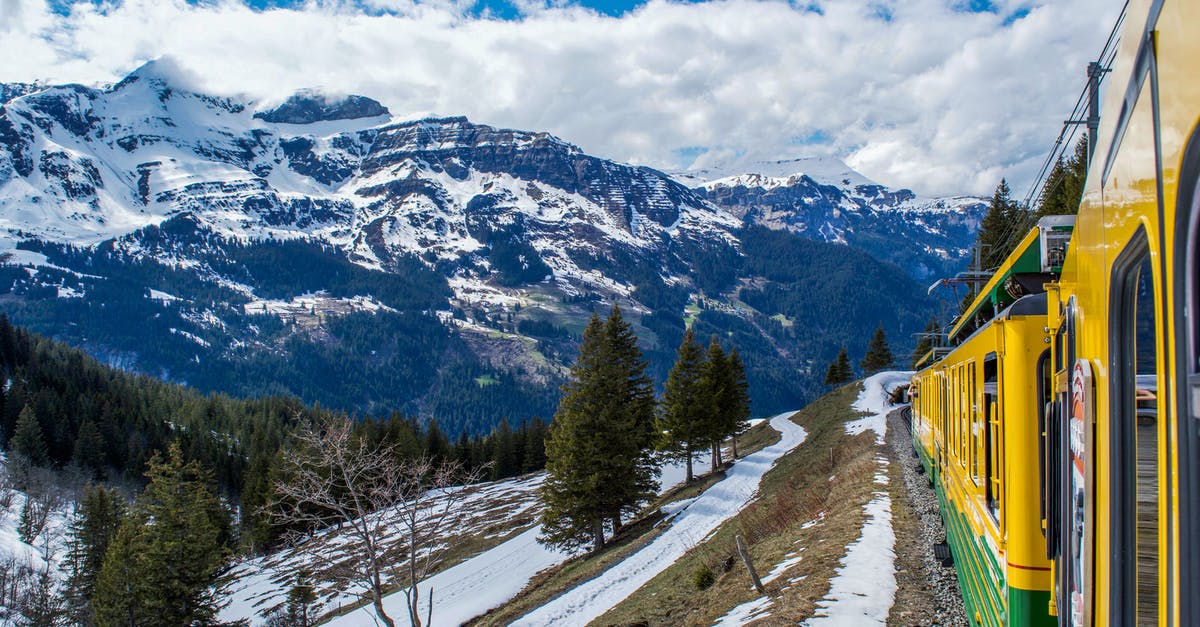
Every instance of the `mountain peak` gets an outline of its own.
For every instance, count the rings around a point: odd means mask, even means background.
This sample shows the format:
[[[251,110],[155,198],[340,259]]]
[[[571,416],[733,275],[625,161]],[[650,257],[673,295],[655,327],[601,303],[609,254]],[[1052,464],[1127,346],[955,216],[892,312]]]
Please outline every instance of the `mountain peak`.
[[[835,157],[801,157],[783,160],[745,162],[692,169],[671,174],[680,182],[693,187],[728,186],[744,185],[759,187],[786,185],[788,180],[806,176],[822,184],[851,188],[877,184]]]
[[[143,81],[165,87],[169,87],[194,92],[202,92],[199,77],[184,67],[171,56],[162,56],[145,62],[119,82],[113,86],[112,91],[119,91],[132,84]]]
[[[295,93],[279,106],[271,110],[255,113],[254,117],[273,123],[300,124],[309,124],[317,122],[366,118],[390,115],[389,110],[376,100],[361,95],[331,95],[312,89],[305,89]]]

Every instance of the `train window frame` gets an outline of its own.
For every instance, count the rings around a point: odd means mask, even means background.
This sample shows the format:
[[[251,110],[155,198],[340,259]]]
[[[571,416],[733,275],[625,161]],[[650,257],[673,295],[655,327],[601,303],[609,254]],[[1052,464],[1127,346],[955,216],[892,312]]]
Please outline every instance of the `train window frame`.
[[[1049,413],[1053,404],[1053,392],[1052,387],[1054,374],[1050,348],[1041,353],[1036,364],[1037,381],[1038,449],[1039,503],[1039,519],[1043,521],[1041,528],[1043,538],[1047,538],[1047,531],[1045,522],[1047,518],[1047,476],[1046,472],[1048,463],[1046,454],[1048,445]]]
[[[1192,133],[1185,146],[1177,184],[1173,278],[1174,356],[1175,360],[1174,412],[1177,447],[1178,515],[1179,594],[1178,601],[1180,624],[1195,624],[1200,621],[1200,360],[1200,254],[1200,129]]]
[[[999,390],[999,381],[1000,361],[996,352],[985,354],[983,365],[984,385],[985,445],[986,450],[985,469],[985,488],[984,497],[985,509],[998,525],[1001,517],[1002,500],[1000,442],[1002,437]]]
[[[1136,332],[1128,332],[1136,323],[1138,277],[1144,264],[1153,258],[1149,237],[1144,226],[1140,225],[1111,266],[1109,296],[1109,441],[1110,457],[1109,472],[1110,492],[1109,496],[1110,544],[1109,550],[1110,580],[1110,620],[1115,624],[1137,624],[1137,528],[1136,425],[1137,420],[1136,387],[1137,367]],[[1155,269],[1151,262],[1151,281]],[[1155,290],[1153,294],[1157,296],[1162,292]]]

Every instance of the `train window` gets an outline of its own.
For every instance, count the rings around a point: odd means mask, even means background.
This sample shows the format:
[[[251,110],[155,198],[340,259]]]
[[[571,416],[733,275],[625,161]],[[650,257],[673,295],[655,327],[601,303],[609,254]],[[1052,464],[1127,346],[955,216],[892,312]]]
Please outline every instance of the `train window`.
[[[1052,407],[1052,368],[1050,350],[1046,349],[1039,358],[1037,365],[1037,387],[1038,446],[1039,506],[1040,519],[1047,520],[1047,458],[1048,416]],[[1042,534],[1046,537],[1046,528],[1043,522]]]
[[[986,455],[985,464],[985,499],[988,511],[995,521],[999,521],[1000,479],[999,447],[1000,425],[998,394],[998,363],[996,353],[985,356],[983,367],[984,387],[983,413],[986,421],[984,433]]]
[[[1159,582],[1157,352],[1153,272],[1145,232],[1140,232],[1114,265],[1112,342],[1113,358],[1111,435],[1113,446],[1113,552],[1114,598],[1114,618],[1125,624],[1157,624]]]
[[[983,432],[986,428],[986,420],[977,405],[976,364],[972,361],[969,365],[968,375],[969,407],[971,423],[971,439],[970,446],[972,461],[972,473],[976,487],[982,485],[986,480],[982,473],[983,457],[987,454],[980,451],[983,440]]]

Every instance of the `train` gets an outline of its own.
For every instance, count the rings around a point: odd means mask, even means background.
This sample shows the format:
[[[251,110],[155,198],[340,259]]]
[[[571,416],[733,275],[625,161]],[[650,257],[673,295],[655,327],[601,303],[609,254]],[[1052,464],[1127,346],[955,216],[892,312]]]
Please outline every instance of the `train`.
[[[912,441],[919,463],[936,490],[968,619],[972,625],[1200,625],[1200,130],[1200,81],[1191,71],[1200,67],[1200,2],[1171,0],[1130,0],[1094,136],[1082,198],[1077,215],[1045,217],[1029,231],[946,333],[945,342],[924,357],[910,383]]]

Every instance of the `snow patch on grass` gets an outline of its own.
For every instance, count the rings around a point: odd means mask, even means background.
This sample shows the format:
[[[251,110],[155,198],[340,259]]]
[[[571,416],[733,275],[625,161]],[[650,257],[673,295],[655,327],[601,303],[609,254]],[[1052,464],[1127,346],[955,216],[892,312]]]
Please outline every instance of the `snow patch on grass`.
[[[876,374],[862,381],[863,389],[859,397],[852,406],[854,410],[871,414],[858,420],[847,422],[845,428],[848,435],[856,435],[868,430],[875,431],[879,443],[883,443],[886,432],[886,416],[889,410],[888,403],[889,393],[896,387],[907,384],[913,372],[909,371],[884,371]]]
[[[868,520],[859,539],[848,547],[847,553],[831,584],[830,592],[818,603],[817,614],[803,624],[807,626],[822,626],[886,624],[897,588],[895,573],[895,537],[891,522],[891,501],[887,493],[880,493],[864,507]]]

